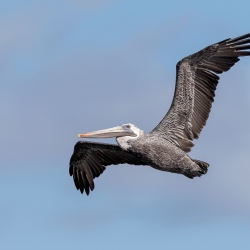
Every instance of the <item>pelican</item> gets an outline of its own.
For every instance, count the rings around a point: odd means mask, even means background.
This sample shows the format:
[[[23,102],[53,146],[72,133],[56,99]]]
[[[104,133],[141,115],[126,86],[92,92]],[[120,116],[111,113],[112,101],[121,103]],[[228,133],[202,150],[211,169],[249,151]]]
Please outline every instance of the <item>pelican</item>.
[[[94,188],[94,178],[98,177],[105,170],[108,165],[126,164],[141,165],[148,165],[158,170],[181,174],[189,178],[199,177],[207,172],[209,164],[200,160],[193,159],[187,154],[194,145],[193,140],[198,139],[201,131],[205,125],[208,118],[215,95],[215,91],[219,80],[218,74],[229,70],[234,64],[240,60],[239,57],[250,55],[250,33],[233,39],[230,38],[211,45],[191,55],[186,57],[177,63],[176,70],[176,80],[175,91],[171,106],[167,113],[156,127],[151,132],[147,133],[130,123],[115,127],[83,134],[78,134],[78,138],[105,138],[116,137],[117,145],[100,143],[85,141],[78,141],[75,146],[73,154],[70,160],[69,173],[73,177],[76,188],[88,195]]]

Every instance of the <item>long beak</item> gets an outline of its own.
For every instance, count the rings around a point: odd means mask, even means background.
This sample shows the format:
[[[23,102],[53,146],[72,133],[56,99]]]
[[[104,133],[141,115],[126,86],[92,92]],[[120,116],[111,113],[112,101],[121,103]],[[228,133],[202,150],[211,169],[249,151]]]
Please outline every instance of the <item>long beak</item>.
[[[78,137],[81,138],[110,138],[114,137],[131,136],[136,136],[136,135],[132,130],[128,129],[125,130],[123,127],[119,126],[116,127],[102,130],[100,130],[83,134],[78,134]]]

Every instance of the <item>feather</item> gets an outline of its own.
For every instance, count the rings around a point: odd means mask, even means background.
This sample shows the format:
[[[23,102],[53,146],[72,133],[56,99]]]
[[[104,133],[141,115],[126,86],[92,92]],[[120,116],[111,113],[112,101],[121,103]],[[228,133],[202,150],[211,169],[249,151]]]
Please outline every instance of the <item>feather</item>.
[[[185,143],[188,140],[198,139],[199,135],[207,120],[214,100],[215,92],[219,79],[218,74],[228,71],[235,63],[239,61],[240,56],[250,56],[250,33],[233,39],[227,39],[215,44],[209,46],[198,52],[183,59],[177,63],[176,84],[174,97],[170,109],[161,121],[150,133],[160,133],[165,138],[186,152],[190,151],[191,147]],[[176,136],[176,131],[178,131],[178,136]]]
[[[75,144],[73,155],[70,160],[69,172],[71,176],[73,175],[74,182],[77,189],[80,189],[81,193],[85,192],[89,196],[90,190],[93,191],[95,186],[93,179],[99,176],[105,170],[107,165],[114,165],[126,163],[130,164],[139,165],[144,165],[144,163],[139,159],[131,153],[122,150],[119,146],[110,144],[95,143],[93,142],[80,141]]]

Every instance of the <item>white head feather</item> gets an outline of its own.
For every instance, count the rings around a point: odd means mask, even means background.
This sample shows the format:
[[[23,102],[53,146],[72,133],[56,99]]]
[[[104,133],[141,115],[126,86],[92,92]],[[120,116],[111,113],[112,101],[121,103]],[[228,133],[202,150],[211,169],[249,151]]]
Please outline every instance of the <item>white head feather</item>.
[[[126,136],[116,137],[116,140],[118,144],[121,148],[125,150],[129,149],[130,146],[131,148],[131,142],[132,144],[134,140],[135,142],[140,136],[144,134],[144,131],[140,129],[136,126],[134,124],[128,123],[129,124],[124,124],[120,126],[124,128],[124,129],[128,129],[133,131],[136,135],[137,136]]]

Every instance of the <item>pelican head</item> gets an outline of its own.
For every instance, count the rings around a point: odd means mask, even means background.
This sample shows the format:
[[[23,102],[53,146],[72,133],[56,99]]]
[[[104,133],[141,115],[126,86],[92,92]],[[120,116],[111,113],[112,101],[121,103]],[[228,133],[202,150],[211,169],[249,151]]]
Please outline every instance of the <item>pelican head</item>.
[[[144,133],[144,132],[134,125],[129,123],[130,124],[124,124],[120,126],[115,127],[96,131],[83,134],[78,134],[79,139],[80,138],[109,138],[116,137],[116,140],[120,147],[124,149],[125,150],[129,148],[130,147],[130,143],[138,139],[138,137]]]

